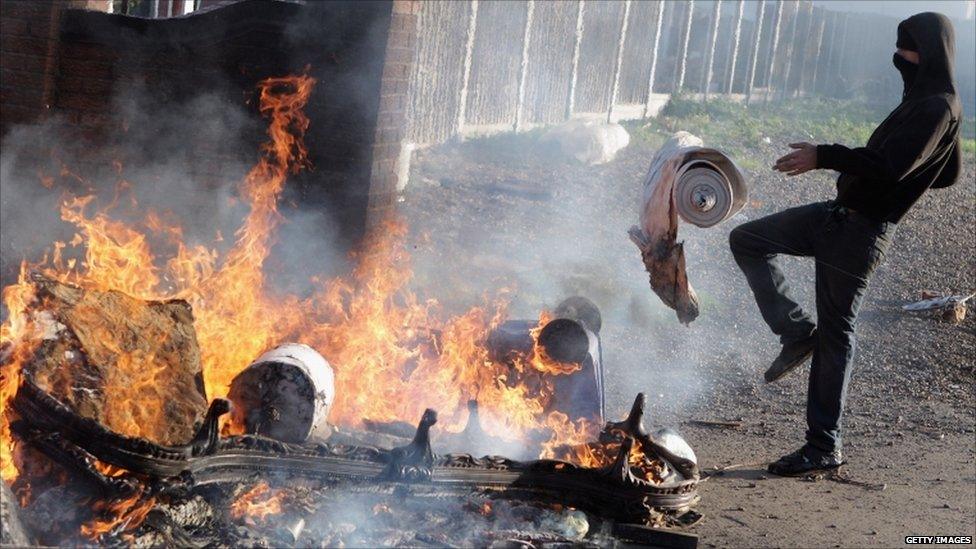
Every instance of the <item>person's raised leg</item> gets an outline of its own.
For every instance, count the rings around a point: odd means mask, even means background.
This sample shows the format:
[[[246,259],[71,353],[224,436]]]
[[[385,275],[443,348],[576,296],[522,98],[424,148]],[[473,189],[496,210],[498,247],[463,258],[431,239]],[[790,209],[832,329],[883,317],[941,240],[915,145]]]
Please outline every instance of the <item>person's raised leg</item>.
[[[816,327],[812,319],[790,295],[790,288],[778,263],[778,255],[810,256],[814,254],[813,237],[820,229],[827,214],[827,204],[817,203],[790,209],[742,224],[730,232],[730,248],[737,263],[747,279],[763,318],[784,345],[796,342],[809,337]]]

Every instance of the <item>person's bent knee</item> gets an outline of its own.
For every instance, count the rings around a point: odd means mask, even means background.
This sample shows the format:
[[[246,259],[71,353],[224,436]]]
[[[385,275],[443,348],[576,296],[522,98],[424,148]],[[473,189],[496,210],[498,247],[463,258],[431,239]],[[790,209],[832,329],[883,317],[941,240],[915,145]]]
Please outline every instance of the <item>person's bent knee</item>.
[[[734,255],[742,255],[749,249],[751,239],[748,235],[748,230],[744,229],[742,224],[729,231],[729,247]]]

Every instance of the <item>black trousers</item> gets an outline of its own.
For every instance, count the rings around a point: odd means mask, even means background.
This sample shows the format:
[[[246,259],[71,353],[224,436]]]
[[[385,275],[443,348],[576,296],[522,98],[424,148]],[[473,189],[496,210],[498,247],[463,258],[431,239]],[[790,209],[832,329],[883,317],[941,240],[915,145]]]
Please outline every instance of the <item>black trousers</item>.
[[[784,344],[807,337],[816,329],[817,339],[810,372],[807,406],[807,442],[821,450],[830,451],[841,449],[841,418],[845,404],[855,348],[855,327],[858,310],[868,285],[869,278],[884,256],[894,232],[894,224],[876,222],[831,202],[822,202],[794,208],[743,224],[730,233],[730,246],[736,261],[748,280],[763,318]],[[815,258],[817,323],[791,296],[789,286],[778,263],[780,254]]]

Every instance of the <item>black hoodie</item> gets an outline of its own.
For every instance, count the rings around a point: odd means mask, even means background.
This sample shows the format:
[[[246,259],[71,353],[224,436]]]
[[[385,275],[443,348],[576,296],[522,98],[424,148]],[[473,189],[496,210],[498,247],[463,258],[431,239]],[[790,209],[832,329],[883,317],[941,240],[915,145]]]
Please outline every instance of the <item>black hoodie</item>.
[[[865,147],[851,149],[839,144],[817,146],[818,168],[833,169],[841,172],[837,182],[837,202],[879,222],[898,222],[927,189],[948,187],[957,181],[960,170],[959,126],[961,118],[961,105],[956,95],[953,74],[954,34],[950,19],[938,13],[926,12],[915,15],[899,23],[899,32],[907,34],[917,47],[919,62],[914,75],[905,74],[905,88],[902,101],[874,131]]]

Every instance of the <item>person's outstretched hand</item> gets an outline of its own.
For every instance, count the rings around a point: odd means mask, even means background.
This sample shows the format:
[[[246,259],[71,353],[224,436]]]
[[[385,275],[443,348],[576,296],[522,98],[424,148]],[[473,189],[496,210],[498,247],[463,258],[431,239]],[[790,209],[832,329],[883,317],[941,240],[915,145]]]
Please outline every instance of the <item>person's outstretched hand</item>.
[[[816,145],[806,142],[788,144],[790,147],[796,150],[778,159],[773,167],[774,170],[786,173],[789,176],[795,176],[817,168],[817,149]]]

